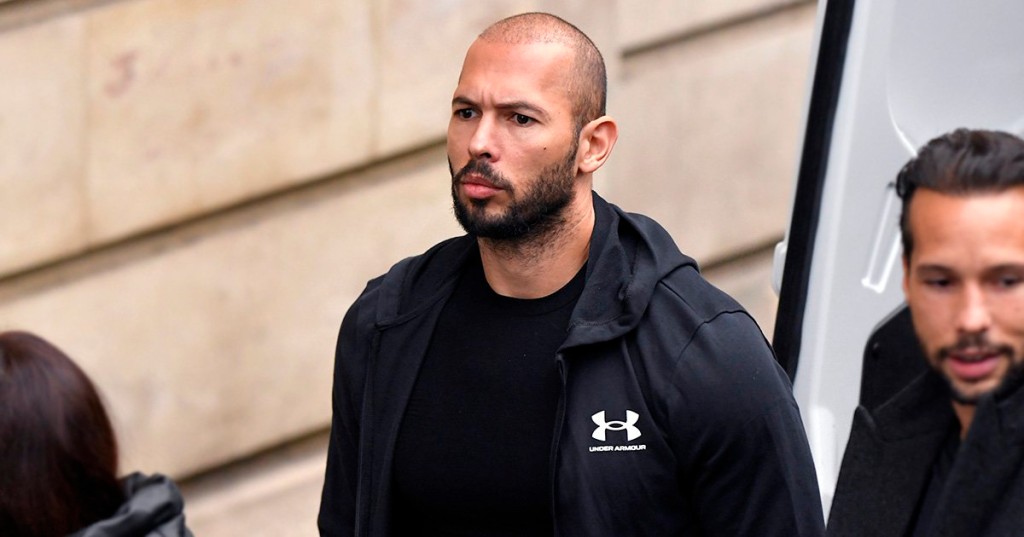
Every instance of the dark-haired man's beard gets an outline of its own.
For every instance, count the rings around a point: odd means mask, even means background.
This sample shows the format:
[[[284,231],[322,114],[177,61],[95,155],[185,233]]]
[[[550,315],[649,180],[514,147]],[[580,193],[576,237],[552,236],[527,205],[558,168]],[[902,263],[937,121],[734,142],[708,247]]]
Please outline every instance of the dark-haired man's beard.
[[[507,242],[524,243],[537,238],[547,236],[564,224],[563,212],[574,196],[576,145],[574,143],[563,161],[547,167],[529,184],[516,187],[507,179],[493,169],[487,162],[473,159],[456,173],[448,162],[452,177],[452,195],[454,212],[457,220],[466,232],[474,236]],[[468,204],[459,198],[459,185],[466,174],[471,172],[480,175],[497,187],[504,189],[512,201],[500,214],[488,214],[492,199],[470,200]]]
[[[991,394],[999,394],[1009,386],[1016,386],[1019,380],[1024,378],[1024,359],[1019,350],[1010,345],[991,342],[984,333],[963,334],[955,344],[938,349],[936,356],[935,369],[941,373],[949,386],[952,398],[956,402],[967,405],[977,405],[984,396]],[[979,355],[996,356],[1008,360],[1008,366],[1006,372],[995,387],[984,392],[966,393],[958,388],[953,380],[942,373],[941,366],[942,362],[950,359],[951,354],[963,352],[968,349],[974,349]]]

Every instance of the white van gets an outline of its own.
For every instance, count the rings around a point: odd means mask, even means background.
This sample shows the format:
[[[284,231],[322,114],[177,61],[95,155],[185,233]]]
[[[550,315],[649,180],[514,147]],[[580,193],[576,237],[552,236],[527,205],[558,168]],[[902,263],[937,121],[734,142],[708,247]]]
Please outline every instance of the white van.
[[[899,169],[927,140],[958,127],[984,128],[1024,133],[1024,0],[834,0],[820,3],[817,25],[818,53],[807,105],[806,128],[790,223],[785,240],[776,248],[775,281],[780,297],[773,343],[780,361],[792,378],[815,460],[826,519],[856,405],[872,407],[887,399],[925,367],[903,303],[901,257],[898,223],[900,205],[892,184]]]

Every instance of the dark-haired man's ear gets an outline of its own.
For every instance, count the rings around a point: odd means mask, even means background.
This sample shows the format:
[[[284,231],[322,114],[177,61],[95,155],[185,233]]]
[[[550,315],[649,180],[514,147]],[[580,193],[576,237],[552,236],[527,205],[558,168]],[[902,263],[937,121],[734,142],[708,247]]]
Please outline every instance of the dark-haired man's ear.
[[[588,174],[592,173],[601,167],[610,155],[618,136],[618,128],[614,119],[606,115],[593,120],[584,126],[580,134],[578,157],[578,166],[581,173]]]

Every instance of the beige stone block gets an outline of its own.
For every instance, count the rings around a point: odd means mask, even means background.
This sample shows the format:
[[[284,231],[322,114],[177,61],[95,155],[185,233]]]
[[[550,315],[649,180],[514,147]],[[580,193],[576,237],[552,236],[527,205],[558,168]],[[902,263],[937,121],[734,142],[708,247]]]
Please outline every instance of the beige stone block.
[[[626,60],[616,116],[620,119],[620,138],[610,162],[611,172],[601,183],[608,198],[629,210],[645,213],[662,223],[672,233],[682,249],[702,262],[718,260],[767,244],[783,234],[792,196],[800,136],[814,17],[813,5],[684,44],[662,48]]]
[[[83,41],[82,25],[76,19],[60,19],[44,24],[25,27],[0,33],[0,149],[0,234],[0,276],[84,248],[87,236],[84,219],[81,177],[83,129],[81,48]]]
[[[445,135],[451,111],[451,102],[466,51],[477,35],[490,24],[506,16],[535,9],[536,1],[504,0],[488,2],[461,0],[442,2],[424,2],[405,0],[378,0],[373,3],[377,30],[376,49],[380,83],[377,114],[379,127],[378,154],[390,154],[442,140]]]
[[[327,454],[328,436],[326,432],[290,445],[252,458],[224,469],[219,469],[192,480],[179,483],[185,501],[188,524],[195,535],[205,537],[286,537],[318,536],[316,522],[324,477],[325,462]]]
[[[641,3],[625,1],[616,2],[616,9],[621,22],[620,37],[623,48],[628,49],[642,47],[734,19],[749,17],[785,6],[809,2],[805,0],[646,0]]]
[[[78,361],[104,391],[125,449],[125,469],[157,470],[177,476],[193,473],[328,426],[335,337],[343,314],[367,282],[402,257],[419,253],[439,240],[458,232],[450,211],[449,178],[442,151],[435,150],[360,176],[320,185],[108,251],[59,267],[7,282],[0,290],[0,329],[23,327],[50,338]]]
[[[88,12],[88,44],[90,137],[87,168],[92,227],[97,241],[108,241],[305,181],[369,159],[371,144],[371,111],[373,80],[368,6],[362,0],[140,0],[116,3]]]

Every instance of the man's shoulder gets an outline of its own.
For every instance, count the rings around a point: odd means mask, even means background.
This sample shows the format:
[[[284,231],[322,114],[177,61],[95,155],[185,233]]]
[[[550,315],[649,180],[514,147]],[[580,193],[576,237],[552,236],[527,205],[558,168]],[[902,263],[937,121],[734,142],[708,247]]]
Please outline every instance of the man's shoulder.
[[[681,267],[665,277],[659,283],[638,333],[644,339],[650,334],[658,335],[656,340],[670,347],[661,360],[675,372],[689,371],[695,374],[674,376],[675,380],[687,385],[690,381],[700,384],[711,378],[720,378],[729,385],[737,381],[735,375],[748,372],[753,376],[760,376],[765,369],[778,369],[774,354],[758,324],[738,302],[703,278],[694,266]]]
[[[767,380],[781,381],[785,374],[778,365],[770,345],[755,319],[733,298],[703,278],[694,266],[684,266],[665,276],[659,283],[641,327],[641,334],[657,334],[657,340],[672,347],[660,361],[675,373],[671,376],[678,385],[696,393],[703,391],[703,385],[718,383],[731,386],[746,385],[747,379],[758,379],[744,389],[751,393],[757,392],[772,400],[783,394],[788,401],[790,391],[781,384]],[[717,392],[712,388],[708,393]]]
[[[423,253],[405,258],[392,265],[386,272],[370,280],[352,307],[364,308],[372,304],[374,308],[383,308],[382,315],[396,315],[400,310],[407,309],[408,304],[417,302],[435,293],[458,274],[467,256],[476,249],[476,241],[470,236],[464,235],[444,240],[434,245]]]
[[[695,265],[684,265],[671,272],[661,279],[656,289],[656,296],[660,296],[664,300],[676,302],[680,305],[698,322],[708,322],[724,314],[739,314],[747,316],[746,310],[732,297],[705,279]]]
[[[595,195],[595,208],[607,215],[608,227],[619,227],[616,231],[617,240],[609,243],[611,247],[621,249],[633,262],[632,275],[641,285],[631,282],[631,287],[649,287],[653,293],[649,306],[654,308],[683,306],[696,320],[705,321],[724,313],[746,313],[741,305],[729,295],[712,284],[704,278],[695,260],[681,251],[667,230],[652,218],[640,213],[625,211]],[[681,311],[671,315],[677,316],[686,314]]]

